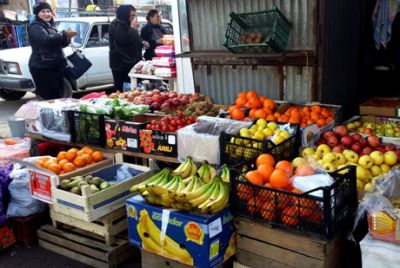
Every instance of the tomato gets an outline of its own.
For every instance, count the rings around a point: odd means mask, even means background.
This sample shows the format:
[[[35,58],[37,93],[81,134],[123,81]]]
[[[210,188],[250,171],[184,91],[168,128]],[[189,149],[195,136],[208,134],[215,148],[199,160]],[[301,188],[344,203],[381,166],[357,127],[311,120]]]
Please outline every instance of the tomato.
[[[168,130],[168,129],[167,125],[162,125],[161,129],[163,133],[164,132],[167,132]]]
[[[175,120],[171,120],[170,123],[171,126],[176,126],[177,124]]]
[[[176,130],[174,126],[169,126],[169,132],[175,132]]]
[[[181,120],[177,119],[176,122],[177,127],[178,126],[182,124]]]
[[[151,130],[152,129],[152,125],[151,124],[147,124],[146,127],[147,130]]]
[[[152,120],[151,123],[152,125],[156,125],[157,124],[157,120]]]

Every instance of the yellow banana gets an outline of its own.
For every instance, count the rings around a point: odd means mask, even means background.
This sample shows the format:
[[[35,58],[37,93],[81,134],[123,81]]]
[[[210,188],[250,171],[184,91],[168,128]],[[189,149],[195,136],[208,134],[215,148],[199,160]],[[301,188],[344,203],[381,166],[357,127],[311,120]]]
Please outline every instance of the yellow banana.
[[[200,178],[203,178],[207,167],[206,162],[203,162],[199,169],[198,168],[197,172]]]
[[[157,185],[152,185],[148,186],[148,191],[153,194],[156,195],[160,196],[164,194],[168,194],[168,190],[165,188],[161,186]]]
[[[160,196],[160,202],[163,207],[167,207],[167,208],[171,207],[171,202],[173,201],[169,196],[168,194],[164,194]]]
[[[199,177],[196,176],[195,179],[195,184],[192,190],[193,191],[197,190],[199,188],[205,184],[203,180]]]
[[[210,179],[211,179],[218,175],[217,172],[217,171],[212,165],[208,164],[208,167],[210,175]]]
[[[186,178],[190,176],[192,167],[192,161],[190,157],[187,157],[183,163],[175,170],[174,171],[173,173],[177,175],[181,175],[183,177],[181,178]]]
[[[212,185],[201,195],[194,199],[190,199],[189,203],[192,208],[196,208],[197,207],[202,203],[206,201],[211,195],[213,192],[213,191],[217,185],[218,184],[214,181],[213,181],[208,184]]]
[[[224,182],[228,182],[229,184],[230,180],[230,169],[224,164],[221,169],[221,177]]]
[[[139,188],[143,187],[147,184],[151,184],[152,183],[156,184],[162,180],[164,178],[165,174],[169,174],[170,173],[168,169],[166,168],[164,168],[164,169],[157,173],[153,175],[153,176],[146,180],[138,184],[131,187],[130,190],[131,192],[135,192],[135,191],[139,190]]]
[[[180,198],[180,201],[185,202],[189,201],[190,200],[194,199],[202,195],[212,186],[210,182],[209,184],[205,184],[194,191],[191,192],[178,194],[178,198]]]
[[[220,191],[218,197],[213,201],[209,203],[208,204],[205,211],[211,212],[212,211],[218,211],[223,209],[226,205],[229,200],[229,190],[227,185],[223,182],[219,182],[220,187]]]
[[[190,177],[194,176],[196,173],[198,169],[197,166],[193,160],[191,158],[191,170],[189,176]]]
[[[203,212],[206,212],[207,210],[207,205],[211,203],[217,199],[220,193],[220,185],[218,182],[214,189],[212,193],[208,199],[204,202],[199,205],[198,205],[197,209]]]
[[[141,210],[140,215],[141,219],[143,216],[144,224],[145,228],[144,229],[154,241],[162,247],[163,253],[167,252],[175,257],[171,259],[174,259],[189,265],[193,265],[193,261],[192,257],[189,252],[185,249],[181,248],[180,245],[173,240],[165,234],[162,234],[161,231],[155,224],[150,217],[150,216],[146,210]]]
[[[189,160],[189,158],[186,158],[185,161],[180,164],[173,172],[174,174],[178,174],[182,172],[186,166]]]

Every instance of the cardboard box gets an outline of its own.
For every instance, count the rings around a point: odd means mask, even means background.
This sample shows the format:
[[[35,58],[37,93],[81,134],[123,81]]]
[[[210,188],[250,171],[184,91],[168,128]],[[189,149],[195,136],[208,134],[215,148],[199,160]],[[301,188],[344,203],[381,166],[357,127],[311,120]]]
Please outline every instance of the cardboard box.
[[[355,121],[360,121],[362,125],[366,122],[373,123],[373,124],[387,122],[392,122],[397,124],[400,129],[400,118],[394,117],[379,116],[375,116],[369,115],[371,116],[355,116],[346,121],[346,125]],[[398,146],[400,146],[400,137],[395,137],[381,136],[377,136],[381,138],[381,142],[384,143],[394,144]],[[368,135],[363,133],[359,133],[364,137]]]
[[[146,114],[138,114],[140,115],[132,116],[131,120],[127,120],[109,119],[105,121],[106,147],[109,148],[119,149],[137,152],[143,152],[143,149],[140,145],[140,139],[139,134],[140,130],[145,129],[146,125],[152,121],[150,120],[157,120],[162,118],[162,115]]]
[[[207,215],[183,212],[159,207],[148,204],[141,196],[136,196],[127,200],[126,204],[127,210],[129,239],[131,244],[144,250],[194,267],[214,267],[223,262],[236,253],[236,234],[234,230],[233,216],[228,208],[216,214]],[[164,247],[159,246],[163,243]],[[142,238],[148,240],[142,241]]]
[[[167,132],[165,133],[161,131],[157,130],[148,130],[144,129],[139,132],[141,152],[148,153],[157,155],[161,155],[171,157],[177,157],[178,146],[177,139],[177,133]]]
[[[360,105],[360,114],[363,115],[367,115],[388,116],[395,116],[399,117],[400,103],[400,98],[386,98],[374,97],[369,100],[365,102]]]

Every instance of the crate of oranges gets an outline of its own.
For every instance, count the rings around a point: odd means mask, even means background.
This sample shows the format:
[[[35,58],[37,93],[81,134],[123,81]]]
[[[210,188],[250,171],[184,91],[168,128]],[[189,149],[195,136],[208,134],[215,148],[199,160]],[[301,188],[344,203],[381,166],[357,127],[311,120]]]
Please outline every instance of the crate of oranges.
[[[48,203],[52,203],[51,186],[51,177],[55,177],[59,182],[70,177],[81,175],[88,172],[99,169],[105,165],[113,163],[111,158],[106,158],[101,151],[97,151],[87,146],[80,149],[76,148],[72,148],[67,151],[62,151],[58,153],[57,157],[45,156],[32,158],[31,163],[23,162],[29,167],[30,177],[30,181],[31,195],[35,198]]]
[[[269,154],[262,154],[256,160],[244,162],[237,167],[232,178],[233,197],[232,202],[234,214],[273,225],[315,234],[329,238],[351,218],[357,207],[357,200],[355,168],[350,166],[330,174],[332,181],[328,186],[320,186],[306,192],[303,192],[294,186],[298,179],[311,180],[321,179],[319,171],[305,163],[290,162],[285,160],[277,161]]]

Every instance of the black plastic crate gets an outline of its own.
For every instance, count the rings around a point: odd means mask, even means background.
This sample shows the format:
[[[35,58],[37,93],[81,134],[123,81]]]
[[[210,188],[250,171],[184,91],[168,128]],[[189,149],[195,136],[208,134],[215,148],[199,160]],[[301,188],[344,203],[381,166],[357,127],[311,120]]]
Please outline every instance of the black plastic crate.
[[[276,6],[274,9],[270,10],[247,13],[242,13],[238,14],[234,12],[230,13],[230,17],[231,19],[226,29],[224,46],[233,53],[260,53],[281,52],[287,50],[289,35],[292,25]],[[262,38],[261,43],[244,44],[242,41],[242,36],[251,32],[257,32],[262,34]]]
[[[342,227],[351,220],[356,210],[357,206],[356,171],[355,166],[348,166],[335,172],[330,174],[334,179],[334,183],[328,187],[320,187],[305,193],[300,194],[278,189],[255,185],[247,181],[242,175],[249,170],[255,170],[255,165],[248,162],[239,166],[235,172],[232,181],[232,192],[231,196],[233,210],[233,214],[253,219],[260,222],[290,229],[294,229],[302,232],[313,233],[325,238],[330,238]],[[323,192],[321,197],[313,195],[319,191]]]
[[[269,140],[258,140],[250,138],[242,137],[239,135],[234,135],[222,132],[220,136],[220,156],[221,164],[226,164],[230,166],[234,166],[241,163],[245,160],[249,160],[257,158],[260,155],[264,153],[268,153],[274,156],[275,161],[286,160],[293,159],[299,155],[300,137],[300,126],[292,123],[291,126],[295,131],[293,136],[278,145]]]
[[[101,114],[94,114],[85,112],[77,111],[69,111],[70,128],[71,138],[72,142],[92,145],[105,146],[106,142],[105,131],[105,120],[106,116]]]

